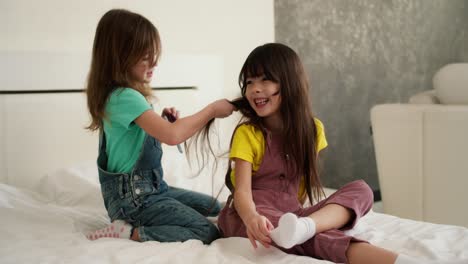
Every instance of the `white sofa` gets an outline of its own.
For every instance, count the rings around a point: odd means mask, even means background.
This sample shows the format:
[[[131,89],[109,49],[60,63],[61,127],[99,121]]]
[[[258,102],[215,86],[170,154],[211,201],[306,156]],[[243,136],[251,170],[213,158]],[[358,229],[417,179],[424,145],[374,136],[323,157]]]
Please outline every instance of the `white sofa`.
[[[381,190],[384,212],[406,218],[437,223],[460,225],[468,228],[468,63],[450,64],[442,68],[433,76],[433,89],[413,96],[408,104],[386,104],[374,106],[371,110],[371,120],[379,180]]]

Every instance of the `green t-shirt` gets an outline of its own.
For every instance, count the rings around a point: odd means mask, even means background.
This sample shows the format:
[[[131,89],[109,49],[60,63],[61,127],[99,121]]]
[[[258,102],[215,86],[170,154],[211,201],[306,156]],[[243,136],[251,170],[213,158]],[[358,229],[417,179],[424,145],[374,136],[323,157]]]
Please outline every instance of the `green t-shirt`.
[[[132,170],[139,156],[145,137],[145,131],[138,126],[134,121],[138,117],[144,112],[152,108],[143,95],[134,89],[128,88],[117,88],[110,96],[105,109],[107,115],[104,121],[104,130],[106,137],[106,149],[108,157],[108,164],[107,171],[111,172],[128,173]]]

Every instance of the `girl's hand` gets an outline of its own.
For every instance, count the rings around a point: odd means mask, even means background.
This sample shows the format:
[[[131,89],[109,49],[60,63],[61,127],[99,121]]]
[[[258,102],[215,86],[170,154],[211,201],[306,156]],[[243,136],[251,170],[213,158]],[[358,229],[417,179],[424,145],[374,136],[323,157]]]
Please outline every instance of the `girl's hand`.
[[[232,114],[232,112],[237,110],[229,101],[225,99],[221,99],[214,102],[211,105],[214,110],[214,117],[217,118],[223,118],[228,116]]]
[[[161,115],[162,117],[166,116],[170,122],[173,122],[179,118],[179,116],[180,112],[175,109],[175,107],[172,107],[168,108],[164,108]]]
[[[246,226],[247,235],[250,241],[254,248],[258,248],[257,247],[256,241],[259,241],[264,247],[269,248],[271,242],[271,238],[269,237],[270,231],[274,229],[274,227],[270,221],[264,216],[259,214],[256,214],[248,219],[245,224]]]

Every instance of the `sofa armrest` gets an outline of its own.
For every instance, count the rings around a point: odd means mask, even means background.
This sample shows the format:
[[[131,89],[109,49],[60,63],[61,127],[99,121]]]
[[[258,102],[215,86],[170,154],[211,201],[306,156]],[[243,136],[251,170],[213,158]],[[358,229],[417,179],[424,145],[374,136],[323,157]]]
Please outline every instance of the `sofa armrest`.
[[[423,175],[421,166],[422,162],[422,144],[421,135],[423,123],[422,109],[431,105],[393,104],[375,105],[371,110],[371,120],[378,175],[383,204],[384,212],[401,217],[417,220],[423,220],[423,214],[422,207],[423,205],[421,184]]]
[[[437,98],[435,90],[429,90],[414,95],[410,97],[409,102],[411,104],[440,104],[440,100]]]
[[[468,226],[468,211],[459,208],[465,208],[468,195],[466,188],[468,184],[468,106],[454,105],[389,104],[374,106],[371,110],[371,119],[378,174],[384,208],[384,212],[402,217],[438,223]]]

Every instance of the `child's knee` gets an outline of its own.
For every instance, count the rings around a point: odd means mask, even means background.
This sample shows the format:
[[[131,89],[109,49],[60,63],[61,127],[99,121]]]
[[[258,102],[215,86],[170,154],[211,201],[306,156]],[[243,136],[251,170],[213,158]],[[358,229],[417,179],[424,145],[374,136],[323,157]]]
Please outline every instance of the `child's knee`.
[[[373,204],[374,198],[373,190],[370,187],[364,180],[358,180],[351,182],[346,185],[342,188],[339,190],[343,193],[346,193],[345,197],[354,197],[355,200],[360,202],[365,208],[371,208]]]
[[[360,200],[364,203],[370,207],[372,207],[374,200],[374,195],[373,191],[369,185],[363,180],[357,180],[358,181],[355,181],[356,185],[355,187],[357,192],[359,193]]]

